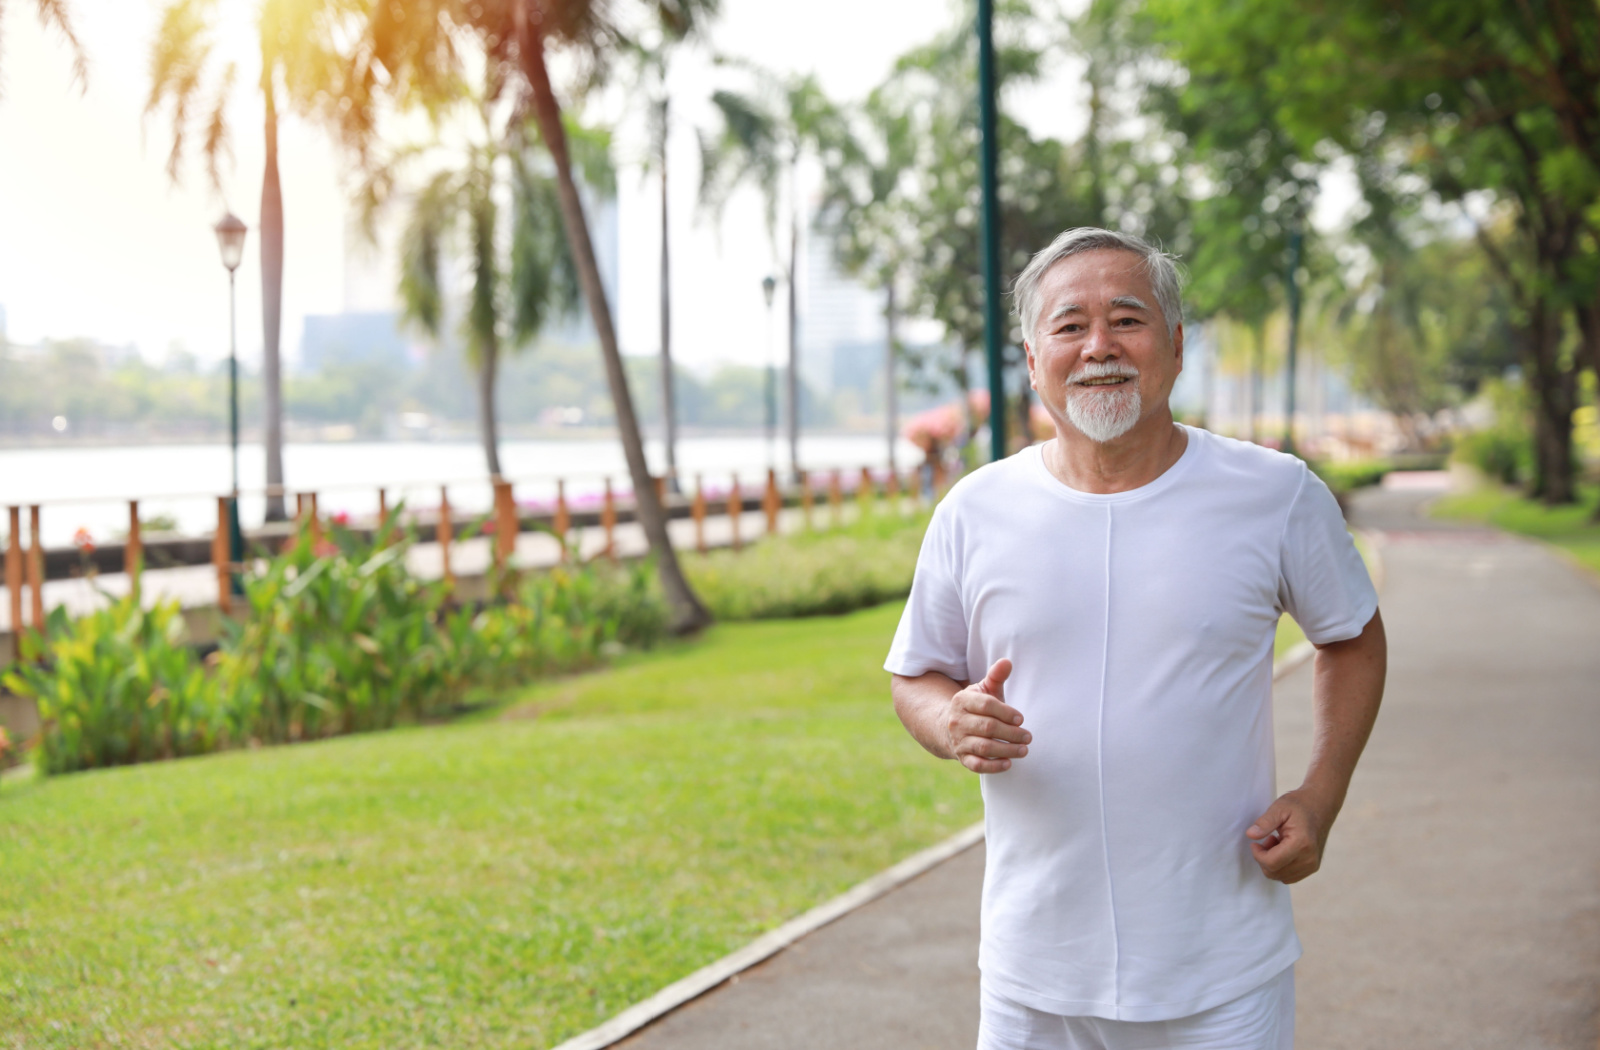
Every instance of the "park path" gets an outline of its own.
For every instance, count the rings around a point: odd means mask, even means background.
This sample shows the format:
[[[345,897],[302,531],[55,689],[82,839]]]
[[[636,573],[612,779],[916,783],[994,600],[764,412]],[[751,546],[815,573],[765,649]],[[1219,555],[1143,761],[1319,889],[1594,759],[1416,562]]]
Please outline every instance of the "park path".
[[[1295,910],[1306,953],[1297,970],[1299,1050],[1400,1050],[1493,1048],[1595,1050],[1600,1036],[1600,587],[1540,546],[1487,530],[1433,522],[1418,514],[1429,493],[1391,489],[1361,493],[1353,509],[1354,524],[1381,533],[1385,577],[1381,602],[1392,648],[1386,704],[1319,874],[1294,888]],[[977,911],[983,864],[981,844],[859,909],[623,1041],[628,1050],[857,1048],[971,1050],[977,1026]],[[1275,696],[1281,785],[1296,783],[1309,755],[1311,674],[1307,664],[1278,681]]]

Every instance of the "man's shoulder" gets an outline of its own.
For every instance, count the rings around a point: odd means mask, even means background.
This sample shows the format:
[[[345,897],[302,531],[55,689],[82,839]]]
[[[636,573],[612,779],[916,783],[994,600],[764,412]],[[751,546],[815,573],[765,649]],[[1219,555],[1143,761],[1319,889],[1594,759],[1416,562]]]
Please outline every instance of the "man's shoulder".
[[[1205,443],[1203,475],[1205,483],[1222,485],[1233,491],[1248,490],[1292,499],[1309,473],[1309,469],[1302,459],[1265,446],[1224,436],[1213,432],[1191,428],[1190,439]]]
[[[948,513],[974,510],[993,506],[996,499],[1013,496],[1029,482],[1030,466],[1029,457],[1038,456],[1037,448],[1029,447],[1003,459],[982,465],[965,474],[955,482],[938,505]]]

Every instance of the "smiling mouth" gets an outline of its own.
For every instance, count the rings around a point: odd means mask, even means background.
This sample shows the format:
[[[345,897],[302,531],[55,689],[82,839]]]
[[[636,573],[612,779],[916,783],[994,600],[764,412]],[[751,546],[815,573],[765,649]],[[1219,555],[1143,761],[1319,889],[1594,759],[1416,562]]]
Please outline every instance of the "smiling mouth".
[[[1129,381],[1131,377],[1121,376],[1105,376],[1084,379],[1075,381],[1075,385],[1084,386],[1100,386],[1121,385]]]

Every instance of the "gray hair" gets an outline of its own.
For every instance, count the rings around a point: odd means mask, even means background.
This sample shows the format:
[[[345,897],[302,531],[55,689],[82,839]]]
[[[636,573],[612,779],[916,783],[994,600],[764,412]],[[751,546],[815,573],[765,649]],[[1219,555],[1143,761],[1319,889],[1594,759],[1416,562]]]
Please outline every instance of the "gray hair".
[[[1045,249],[1035,254],[1013,284],[1013,295],[1025,342],[1032,343],[1042,304],[1038,297],[1038,288],[1045,274],[1058,262],[1073,255],[1094,250],[1121,250],[1139,256],[1165,320],[1170,339],[1182,319],[1181,280],[1175,258],[1134,235],[1092,227],[1079,227],[1064,231]]]

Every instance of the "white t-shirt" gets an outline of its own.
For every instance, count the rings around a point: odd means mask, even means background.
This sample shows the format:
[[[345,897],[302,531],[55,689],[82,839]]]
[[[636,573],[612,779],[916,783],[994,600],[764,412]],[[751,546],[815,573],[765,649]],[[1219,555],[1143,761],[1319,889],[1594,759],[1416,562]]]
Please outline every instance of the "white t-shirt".
[[[1138,1021],[1173,1019],[1208,1009],[1251,991],[1299,957],[1288,887],[1264,878],[1250,852],[1244,831],[1276,796],[1270,690],[1276,622],[1287,611],[1317,644],[1357,637],[1377,609],[1376,595],[1331,492],[1296,458],[1187,427],[1188,446],[1176,464],[1145,487],[1114,494],[1080,493],[1050,475],[1037,446],[964,477],[937,506],[921,549],[913,587],[884,667],[904,677],[935,671],[975,682],[1002,656],[1014,661],[1004,700],[1023,712],[1033,743],[1007,772],[982,776],[987,842],[980,963],[985,985],[1009,999],[1046,1012]]]

